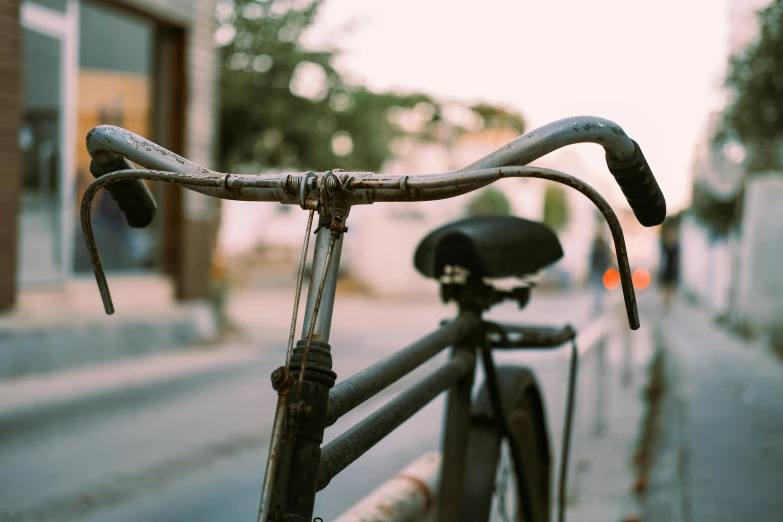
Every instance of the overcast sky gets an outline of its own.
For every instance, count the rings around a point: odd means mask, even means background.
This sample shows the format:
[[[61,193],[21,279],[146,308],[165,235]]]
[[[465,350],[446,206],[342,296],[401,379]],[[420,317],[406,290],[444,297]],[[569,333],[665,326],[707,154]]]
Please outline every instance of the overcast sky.
[[[595,115],[614,120],[639,142],[673,210],[687,204],[689,193],[689,171],[694,145],[703,128],[708,111],[719,103],[718,91],[724,75],[728,44],[728,0],[659,0],[654,2],[631,0],[327,0],[313,38],[329,34],[351,19],[359,20],[358,29],[340,36],[339,43],[345,52],[339,63],[342,70],[374,89],[397,89],[422,91],[452,99],[480,100],[506,104],[523,112],[532,128],[560,118],[576,115]],[[600,147],[580,144],[577,148],[592,171],[607,172]]]

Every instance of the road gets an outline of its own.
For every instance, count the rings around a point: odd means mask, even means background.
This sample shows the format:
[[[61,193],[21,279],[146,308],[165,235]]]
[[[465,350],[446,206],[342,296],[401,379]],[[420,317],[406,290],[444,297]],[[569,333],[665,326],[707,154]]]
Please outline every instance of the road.
[[[253,294],[236,296],[231,307],[234,315],[247,331],[256,352],[244,362],[186,379],[95,401],[16,425],[0,424],[0,521],[32,520],[85,521],[244,521],[255,519],[275,400],[267,375],[280,364],[285,344],[291,295],[277,293],[263,298]],[[338,379],[348,376],[428,332],[453,311],[430,298],[414,302],[379,302],[349,297],[336,306],[331,340]],[[438,398],[336,478],[317,499],[315,515],[329,521],[425,451],[439,448],[444,399]],[[553,324],[568,322],[578,327],[588,323],[589,295],[537,296],[523,313],[510,304],[499,307],[489,317]],[[559,433],[567,361],[562,352],[501,354],[500,360],[526,361],[536,369],[546,394],[554,444]],[[328,441],[394,396],[410,382],[444,360],[444,354],[345,417],[326,432]]]

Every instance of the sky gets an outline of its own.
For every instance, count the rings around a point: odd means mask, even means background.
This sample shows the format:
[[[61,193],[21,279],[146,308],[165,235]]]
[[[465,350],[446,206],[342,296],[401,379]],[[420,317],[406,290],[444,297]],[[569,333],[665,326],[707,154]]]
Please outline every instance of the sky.
[[[661,0],[653,1],[627,0],[327,0],[311,38],[335,39],[344,52],[336,64],[351,78],[377,90],[419,91],[452,100],[483,101],[508,105],[524,114],[531,129],[560,118],[578,115],[595,115],[615,121],[639,143],[673,211],[688,205],[690,190],[690,168],[695,145],[703,131],[708,113],[719,107],[728,51],[729,0]],[[608,173],[600,146],[586,144],[575,146],[591,171]],[[355,20],[353,31],[343,31],[343,26]]]

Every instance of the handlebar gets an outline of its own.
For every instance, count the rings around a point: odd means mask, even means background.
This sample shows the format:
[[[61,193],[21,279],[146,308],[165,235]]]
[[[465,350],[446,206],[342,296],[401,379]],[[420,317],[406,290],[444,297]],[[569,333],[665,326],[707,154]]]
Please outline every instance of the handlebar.
[[[111,126],[98,126],[87,134],[87,149],[93,159],[92,173],[99,177],[87,188],[82,201],[81,216],[83,230],[107,314],[114,313],[90,223],[90,204],[99,188],[113,184],[123,188],[112,192],[132,226],[142,226],[154,217],[154,199],[141,180],[174,182],[192,190],[217,198],[248,201],[275,201],[285,204],[295,204],[330,215],[333,230],[341,232],[351,206],[381,202],[422,201],[446,199],[467,193],[506,177],[534,177],[562,183],[581,192],[595,204],[607,220],[614,240],[630,327],[637,330],[639,322],[623,234],[618,219],[606,201],[591,187],[575,177],[549,169],[521,166],[561,147],[575,143],[592,142],[604,146],[609,171],[615,176],[639,221],[646,227],[662,223],[666,210],[663,195],[638,145],[625,134],[620,127],[610,121],[592,117],[577,117],[557,121],[526,134],[462,169],[445,173],[421,175],[390,175],[336,170],[320,173],[287,173],[268,175],[243,175],[215,172],[198,165],[124,129]],[[152,170],[130,169],[127,160]]]

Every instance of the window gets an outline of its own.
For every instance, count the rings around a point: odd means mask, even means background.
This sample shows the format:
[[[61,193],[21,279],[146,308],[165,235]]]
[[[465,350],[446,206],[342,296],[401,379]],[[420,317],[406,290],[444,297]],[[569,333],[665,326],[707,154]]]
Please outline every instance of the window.
[[[40,5],[57,11],[62,13],[66,13],[66,4],[67,0],[26,0],[35,4],[40,4]]]
[[[107,4],[83,1],[80,8],[79,39],[78,102],[76,196],[77,211],[85,189],[94,178],[89,171],[90,158],[84,145],[84,138],[92,127],[104,124],[120,126],[142,136],[153,138],[152,108],[154,95],[153,55],[155,24],[146,19],[115,8]],[[161,221],[159,216],[148,229],[133,229],[128,226],[122,213],[106,191],[99,191],[93,204],[93,227],[106,270],[133,271],[154,269],[158,267]],[[74,255],[74,272],[90,272],[91,267],[77,221]]]

